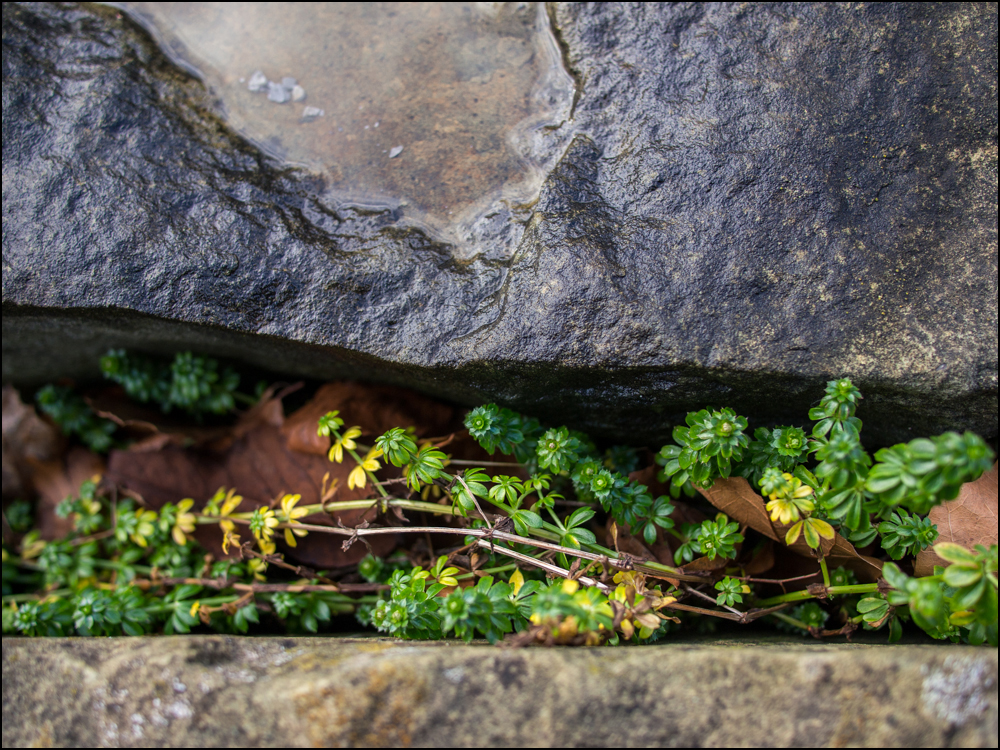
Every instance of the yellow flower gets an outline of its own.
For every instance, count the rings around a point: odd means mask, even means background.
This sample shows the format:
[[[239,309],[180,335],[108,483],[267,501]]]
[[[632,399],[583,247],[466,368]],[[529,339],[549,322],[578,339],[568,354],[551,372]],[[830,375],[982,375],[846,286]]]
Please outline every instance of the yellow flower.
[[[364,459],[353,469],[348,478],[348,487],[351,489],[358,487],[362,488],[366,486],[367,478],[366,472],[372,472],[376,471],[380,468],[380,464],[376,459],[382,455],[382,451],[376,448],[372,448],[368,452]]]
[[[800,513],[809,513],[816,507],[810,497],[813,493],[812,488],[802,483],[800,479],[786,472],[782,475],[788,483],[788,489],[782,492],[776,492],[769,495],[770,499],[766,506],[772,522],[777,521],[783,524],[794,523],[800,519]]]
[[[46,542],[40,539],[39,531],[36,529],[27,533],[22,540],[21,547],[21,556],[25,561],[39,556],[46,546]]]
[[[259,541],[259,546],[262,554],[267,555],[271,555],[275,554],[276,550],[276,546],[273,540],[269,539],[263,539]]]
[[[787,532],[785,542],[789,547],[796,542],[803,533],[807,544],[811,549],[818,549],[821,545],[821,537],[832,541],[835,537],[835,531],[831,525],[825,521],[815,518],[805,518],[792,526]]]
[[[265,561],[258,558],[253,558],[247,562],[248,568],[253,574],[254,578],[259,581],[265,581],[266,579],[263,574],[267,568],[267,564]]]
[[[242,496],[235,494],[235,488],[231,488],[227,493],[220,512],[220,516],[228,516],[239,506],[242,501]]]
[[[361,429],[356,426],[346,430],[342,436],[335,441],[329,452],[328,456],[329,460],[339,463],[343,461],[344,450],[354,450],[357,446],[354,438],[359,437],[362,433]]]
[[[134,533],[130,534],[130,537],[134,543],[143,548],[148,547],[147,537],[151,536],[154,532],[154,524],[157,518],[157,512],[141,508],[135,511],[135,518],[137,522]]]
[[[255,509],[250,520],[250,528],[255,537],[260,541],[269,540],[274,533],[273,529],[279,525],[279,521],[276,517],[274,511],[269,508],[261,508]]]
[[[176,521],[172,529],[172,536],[175,542],[181,546],[186,546],[187,536],[195,531],[195,515],[189,512],[195,501],[190,498],[186,498],[178,503]]]
[[[293,495],[285,494],[281,501],[281,508],[288,524],[299,524],[298,519],[309,514],[308,510],[304,508],[295,508],[295,506],[301,498],[300,494]],[[284,528],[284,537],[287,544],[292,547],[297,547],[295,536],[302,537],[306,536],[308,532],[304,529],[294,528]]]
[[[189,612],[190,616],[193,617],[198,613],[201,608],[201,604],[200,600],[196,600],[192,605]]]
[[[235,533],[235,525],[231,520],[225,519],[219,522],[225,536],[223,536],[222,549],[224,554],[228,555],[230,546],[240,547],[240,536]]]

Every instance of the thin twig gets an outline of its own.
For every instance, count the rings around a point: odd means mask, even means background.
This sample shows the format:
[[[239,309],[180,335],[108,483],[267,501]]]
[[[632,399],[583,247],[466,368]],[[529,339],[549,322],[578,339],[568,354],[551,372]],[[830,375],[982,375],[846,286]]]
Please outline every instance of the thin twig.
[[[742,615],[738,615],[727,612],[722,612],[715,610],[711,610],[684,604],[679,602],[672,602],[663,606],[666,608],[680,610],[708,616],[712,616],[737,622],[743,620]]]
[[[742,617],[745,613],[742,612],[728,605],[720,605],[717,600],[708,595],[689,586],[684,583],[683,587],[687,592],[695,595],[705,600],[722,607],[730,612]]]
[[[466,529],[455,527],[420,526],[404,527],[379,527],[350,529],[323,525],[299,523],[294,524],[280,523],[276,528],[296,528],[309,531],[359,537],[404,533],[426,533],[481,537],[491,536],[495,539],[534,547],[594,561],[608,560],[612,566],[621,570],[628,570],[630,565],[636,570],[652,577],[701,583],[705,582],[705,576],[678,572],[667,573],[647,568],[640,562],[625,562],[606,554],[599,554],[567,547],[549,542],[490,529]],[[249,520],[229,517],[233,522],[249,526]]]
[[[820,575],[820,571],[815,571],[817,572],[791,578],[783,579],[769,579],[746,576],[741,577],[733,576],[736,580],[757,583],[765,583],[781,585],[785,583],[789,583],[801,580],[812,578]]]
[[[553,564],[545,562],[527,555],[522,554],[501,546],[496,546],[497,551],[504,555],[539,568],[562,578],[571,578],[572,574],[569,570]],[[580,576],[577,580],[585,586],[595,586],[605,592],[612,590],[608,585],[589,577]],[[491,548],[491,541],[481,539],[477,541],[477,546],[487,549]]]

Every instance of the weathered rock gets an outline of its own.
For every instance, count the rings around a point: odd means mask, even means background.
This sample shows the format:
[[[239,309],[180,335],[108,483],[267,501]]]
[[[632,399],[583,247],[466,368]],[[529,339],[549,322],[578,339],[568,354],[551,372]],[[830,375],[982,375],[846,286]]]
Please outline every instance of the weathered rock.
[[[96,375],[96,357],[110,345],[164,352],[193,347],[290,374],[396,381],[467,404],[492,399],[599,434],[636,441],[660,440],[687,409],[728,404],[759,420],[799,419],[830,376],[851,375],[867,396],[860,413],[873,442],[896,440],[953,428],[997,433],[997,15],[996,5],[585,5],[555,6],[551,20],[579,89],[572,118],[550,137],[568,144],[523,225],[512,212],[487,221],[476,253],[431,237],[392,211],[330,206],[320,178],[276,164],[226,130],[205,87],[168,63],[146,35],[111,9],[3,7],[3,378],[30,386],[60,375]]]
[[[997,650],[956,646],[880,646],[812,644],[748,640],[708,645],[692,642],[635,648],[502,650],[486,646],[317,638],[237,638],[188,636],[133,639],[3,639],[3,746],[641,746],[691,747],[750,746],[996,747],[997,736]]]

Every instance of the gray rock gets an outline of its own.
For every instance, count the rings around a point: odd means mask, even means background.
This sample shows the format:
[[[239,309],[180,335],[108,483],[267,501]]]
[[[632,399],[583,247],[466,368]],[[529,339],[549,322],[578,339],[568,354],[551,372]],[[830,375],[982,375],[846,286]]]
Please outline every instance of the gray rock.
[[[270,81],[267,83],[268,89],[268,99],[279,104],[288,102],[290,100],[291,96],[289,89],[282,84]]]
[[[320,117],[324,115],[324,110],[316,107],[310,106],[306,106],[303,108],[302,117],[305,119],[313,119]]]
[[[281,79],[281,85],[290,92],[294,89],[297,84],[296,78],[286,76]]]
[[[486,646],[330,638],[242,638],[184,636],[127,639],[2,639],[4,746],[480,746],[845,747],[995,747],[997,738],[997,649],[958,646],[827,644],[744,638],[710,644],[684,639],[668,644],[629,648],[509,650]]]
[[[262,71],[258,70],[252,74],[248,82],[248,87],[251,92],[262,92],[267,91],[268,85],[268,79]]]
[[[306,94],[305,90],[302,86],[295,84],[291,89],[291,96],[292,100],[297,102],[302,101],[306,98]]]
[[[403,146],[399,145],[391,148],[388,152],[389,158],[393,158],[397,157],[401,154],[403,150]]]
[[[636,443],[661,441],[688,409],[728,404],[758,421],[800,419],[833,376],[850,375],[867,396],[859,412],[871,442],[894,441],[953,428],[997,433],[997,15],[996,5],[564,5],[552,6],[552,25],[578,88],[573,114],[558,131],[537,135],[569,144],[529,208],[483,217],[470,238],[440,240],[406,219],[405,210],[332,203],[321,178],[275,163],[221,126],[211,95],[168,61],[133,23],[101,8],[3,6],[3,378],[24,385],[96,374],[96,357],[110,345],[161,351],[197,347],[293,375],[366,378],[405,384],[467,404],[493,399],[548,419]]]

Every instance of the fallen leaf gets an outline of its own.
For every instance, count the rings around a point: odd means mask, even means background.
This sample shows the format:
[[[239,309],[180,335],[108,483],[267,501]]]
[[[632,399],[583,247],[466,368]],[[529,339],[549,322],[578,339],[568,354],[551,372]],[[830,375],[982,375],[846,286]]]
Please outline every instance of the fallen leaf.
[[[4,386],[2,392],[2,497],[5,502],[19,498],[28,499],[35,493],[33,477],[33,463],[57,461],[61,458],[66,446],[66,442],[56,427],[38,416],[33,406],[22,403],[18,391],[10,386]]]
[[[269,505],[286,493],[301,494],[300,505],[319,504],[324,482],[337,481],[336,501],[364,499],[373,493],[373,487],[347,489],[347,478],[354,465],[350,459],[341,464],[330,463],[325,456],[292,450],[283,429],[286,424],[279,395],[261,401],[259,407],[248,413],[232,432],[232,440],[227,450],[221,453],[207,448],[184,448],[171,444],[155,452],[111,451],[107,479],[140,495],[148,507],[155,509],[187,497],[194,498],[199,509],[219,487],[235,488],[245,499],[238,510],[245,511]],[[330,568],[356,564],[369,550],[360,541],[345,552],[342,548],[343,536],[311,531],[294,549],[286,548],[279,534],[275,538],[287,557],[317,568]],[[339,513],[332,519],[326,513],[300,519],[308,523],[354,527],[364,518],[374,520],[374,511],[352,510]],[[200,526],[195,536],[203,544],[221,558],[221,535],[215,526]],[[385,555],[395,547],[395,536],[370,537],[372,551],[377,555]],[[306,424],[302,412],[312,413],[314,404],[310,402],[287,420],[295,424]],[[355,396],[360,399],[363,391],[354,389]],[[374,392],[368,398],[378,398]]]
[[[102,475],[105,470],[104,459],[80,446],[75,446],[69,450],[65,457],[47,461],[31,461],[33,483],[38,494],[36,510],[36,526],[39,530],[41,538],[45,540],[52,540],[61,538],[73,530],[73,524],[70,518],[61,518],[54,513],[57,505],[68,497],[76,496],[80,486],[86,480]]]
[[[324,456],[330,448],[330,438],[317,436],[317,420],[329,411],[339,411],[346,427],[361,426],[363,438],[370,441],[392,428],[415,426],[419,438],[442,436],[455,429],[456,410],[408,389],[389,386],[374,386],[351,382],[335,382],[322,385],[309,403],[288,417],[282,429],[292,450]]]
[[[189,416],[176,412],[165,414],[149,405],[138,403],[128,398],[120,386],[105,388],[96,394],[85,398],[97,416],[113,421],[132,441],[127,450],[134,452],[156,452],[170,445],[185,447],[205,447],[214,451],[223,452],[231,446],[234,440],[244,435],[259,424],[268,423],[278,427],[282,426],[284,419],[281,399],[302,387],[301,382],[284,388],[279,394],[275,394],[276,386],[267,389],[255,405],[239,416],[235,423],[206,426],[194,424]]]
[[[743,567],[744,574],[748,576],[759,576],[768,571],[775,565],[774,541],[765,538],[761,540],[751,554],[751,558]]]
[[[977,544],[990,545],[998,543],[998,470],[996,462],[992,469],[976,480],[963,485],[957,498],[943,503],[931,509],[928,517],[937,526],[939,533],[938,542],[952,542],[971,550]],[[933,575],[934,565],[948,566],[931,548],[927,548],[916,556],[914,572],[917,577]]]
[[[698,490],[711,504],[733,519],[782,544],[789,526],[771,522],[769,514],[766,510],[764,498],[757,494],[743,477],[732,477],[727,479],[716,479],[711,489]],[[861,581],[875,582],[880,576],[882,563],[876,559],[860,555],[849,541],[837,534],[833,540],[821,539],[823,553],[829,564],[834,567],[841,565],[853,571]],[[815,553],[805,542],[803,535],[789,549],[805,557],[815,557]]]

